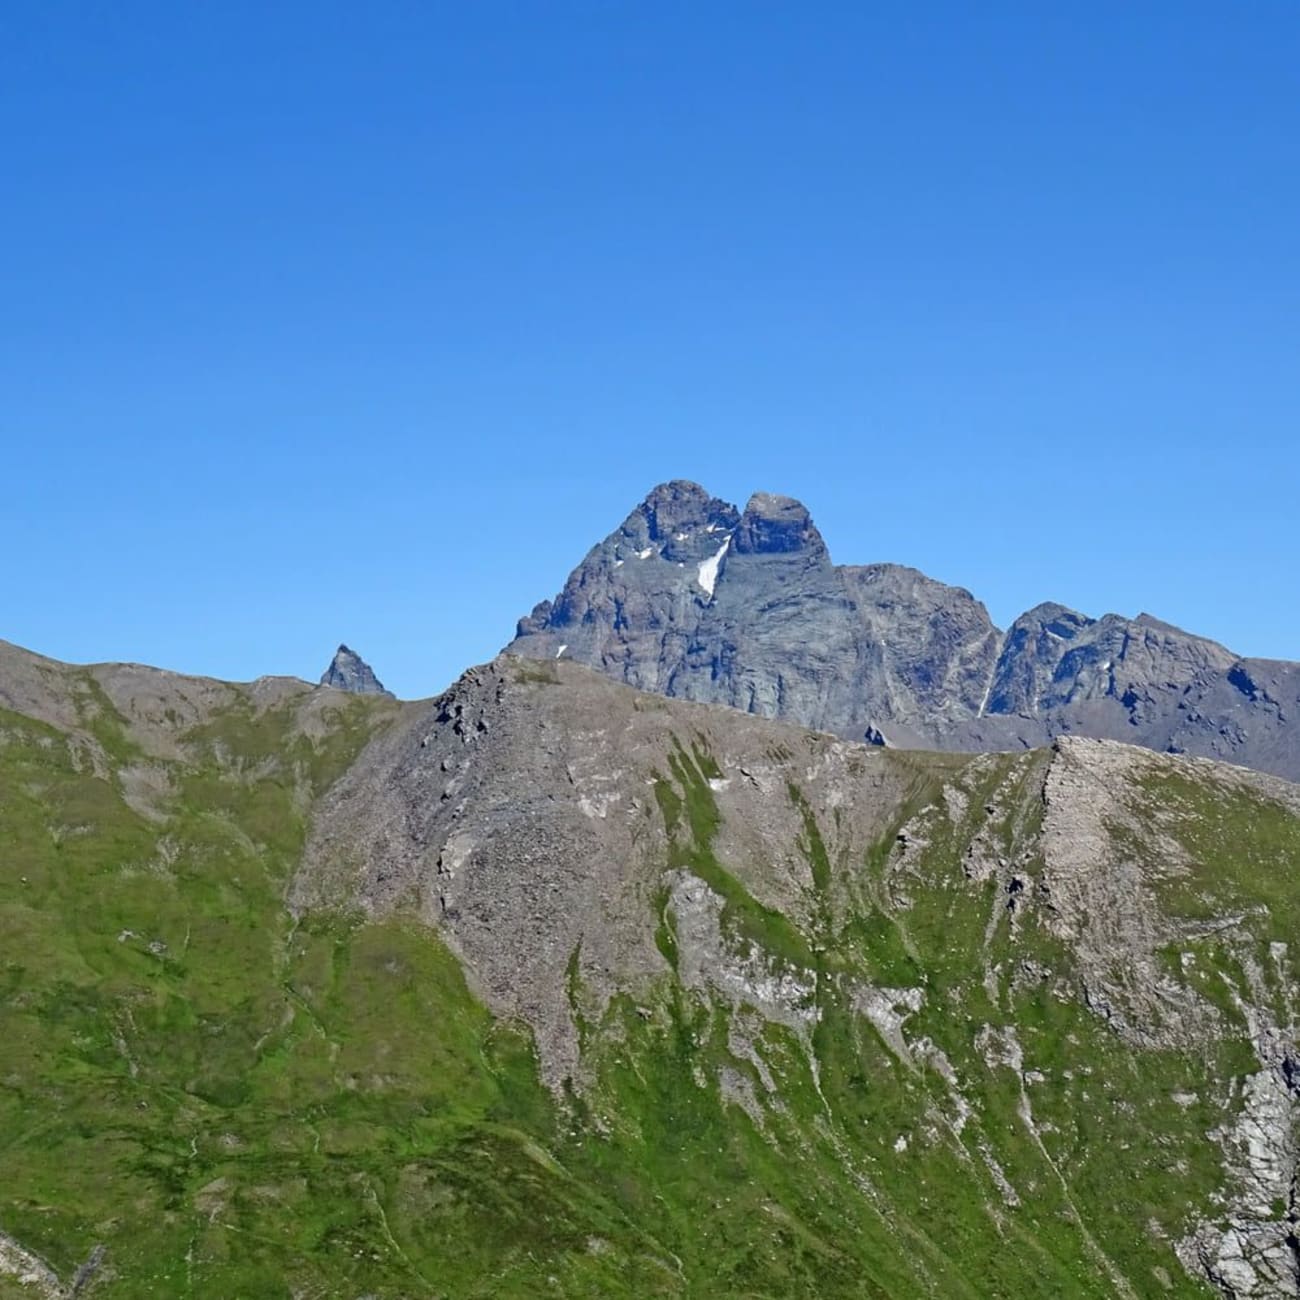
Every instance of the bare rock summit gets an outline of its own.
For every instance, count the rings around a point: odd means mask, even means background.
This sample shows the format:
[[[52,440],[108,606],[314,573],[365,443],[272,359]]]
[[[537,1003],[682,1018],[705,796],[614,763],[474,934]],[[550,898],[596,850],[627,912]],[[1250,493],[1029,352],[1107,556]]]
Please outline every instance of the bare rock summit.
[[[320,685],[356,694],[389,694],[368,663],[345,644],[340,644],[330,664],[320,678]]]
[[[1068,735],[1117,740],[1159,751],[1224,760],[1300,781],[1300,663],[1251,659],[1146,614],[1093,618],[1054,603],[1039,604],[1002,631],[972,593],[897,564],[836,565],[806,506],[788,497],[757,492],[741,512],[694,483],[678,480],[656,487],[612,534],[589,551],[554,600],[544,601],[520,622],[509,651],[528,658],[573,658],[631,686],[676,698],[723,704],[863,742],[958,751],[1019,751]]]

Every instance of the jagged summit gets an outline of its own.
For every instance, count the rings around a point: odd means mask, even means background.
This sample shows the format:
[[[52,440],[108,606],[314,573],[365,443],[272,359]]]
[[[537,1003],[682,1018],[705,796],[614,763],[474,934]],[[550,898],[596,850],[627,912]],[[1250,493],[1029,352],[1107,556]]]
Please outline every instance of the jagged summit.
[[[651,541],[666,541],[682,531],[713,526],[717,528],[734,528],[738,518],[735,508],[722,500],[712,497],[699,484],[686,480],[673,480],[656,486],[624,522],[623,531],[630,537],[641,537],[643,525],[645,539]]]
[[[896,564],[835,566],[807,507],[792,498],[759,491],[741,511],[691,481],[673,480],[656,487],[615,532],[591,550],[554,600],[543,601],[519,623],[511,651],[531,657],[568,656],[631,685],[675,697],[725,704],[861,740],[958,750],[1003,750],[1039,746],[1064,733],[1121,740],[1158,750],[1223,759],[1300,780],[1300,664],[1242,659],[1228,649],[1146,614],[1091,617],[1050,601],[1033,607],[1003,632],[972,593]]]
[[[359,655],[345,644],[340,644],[330,664],[320,678],[321,685],[357,694],[389,694],[372,669]]]

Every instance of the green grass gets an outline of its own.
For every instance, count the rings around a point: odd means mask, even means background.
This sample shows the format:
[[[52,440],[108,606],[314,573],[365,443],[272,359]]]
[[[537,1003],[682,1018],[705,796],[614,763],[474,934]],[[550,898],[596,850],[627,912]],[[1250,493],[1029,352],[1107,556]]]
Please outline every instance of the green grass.
[[[757,901],[735,875],[722,866],[714,850],[714,841],[720,825],[720,815],[708,781],[721,775],[716,763],[698,741],[689,754],[680,744],[668,759],[673,779],[657,778],[654,790],[670,840],[669,867],[690,869],[723,899],[723,927],[739,940],[756,945],[776,959],[811,970],[817,964],[810,942],[784,914]]]
[[[486,1012],[435,932],[408,919],[317,913],[295,922],[282,901],[303,849],[307,810],[392,712],[385,701],[342,701],[315,740],[304,735],[295,699],[261,712],[244,701],[186,735],[187,760],[164,763],[173,793],[149,819],[127,805],[114,769],[141,757],[107,700],[86,687],[82,720],[110,766],[97,778],[80,741],[15,714],[0,714],[0,1226],[69,1277],[97,1242],[109,1251],[96,1294],[108,1297],[474,1296],[1109,1297],[1115,1288],[1086,1238],[1091,1234],[1140,1295],[1206,1295],[1178,1265],[1170,1244],[1221,1192],[1219,1150],[1204,1135],[1234,1116],[1229,1081],[1257,1068],[1235,1020],[1203,1052],[1135,1051],[1080,1003],[1072,953],[1031,910],[1014,936],[993,882],[978,886],[963,874],[963,849],[981,829],[1011,859],[1037,834],[1043,758],[1032,755],[986,763],[891,754],[909,790],[895,822],[858,862],[837,855],[806,794],[789,785],[790,816],[809,872],[803,922],[763,904],[719,858],[718,764],[698,736],[676,746],[654,789],[670,846],[663,868],[693,871],[723,898],[723,931],[735,950],[811,976],[817,1018],[799,1033],[685,989],[677,978],[678,939],[664,879],[650,881],[655,940],[668,968],[643,997],[596,1004],[575,947],[560,991],[579,1030],[588,1085],[558,1101],[542,1085],[529,1033]],[[1242,941],[1190,940],[1162,952],[1165,969],[1229,1013],[1226,981],[1244,982],[1243,956],[1296,929],[1300,830],[1276,805],[1218,795],[1193,782],[1148,792],[1176,814],[1195,869],[1162,885],[1169,908],[1233,904],[1253,918]],[[968,1110],[960,1126],[950,1085],[923,1051],[902,1060],[854,1005],[866,985],[924,990],[924,1004],[905,1023],[910,1044],[926,1039],[953,1065]],[[1035,1083],[986,1061],[977,1044],[983,1027],[1014,1028]],[[890,877],[903,824],[923,816],[929,843],[895,902]],[[967,782],[967,810],[954,825],[939,794],[944,780]],[[1004,1205],[988,1158],[1016,1185],[1020,1205]],[[1050,978],[1014,977],[1031,960]],[[1044,1145],[1025,1127],[1026,1096]]]
[[[188,735],[191,761],[175,767],[176,802],[163,824],[147,821],[125,804],[114,780],[93,777],[58,731],[10,714],[0,722],[0,842],[7,846],[0,875],[0,1170],[0,1226],[69,1277],[97,1241],[106,1244],[112,1276],[100,1289],[112,1296],[287,1296],[291,1294],[535,1294],[548,1267],[598,1292],[646,1253],[635,1233],[632,1254],[589,1250],[592,1233],[630,1237],[620,1214],[544,1152],[557,1136],[554,1102],[540,1086],[528,1036],[494,1020],[469,994],[456,962],[424,927],[318,915],[295,926],[281,900],[304,841],[303,795],[321,791],[351,760],[384,707],[351,700],[338,709],[328,734],[313,743],[296,730],[292,704],[261,713],[243,706]],[[126,735],[99,701],[100,738]]]
[[[1292,942],[1300,932],[1300,818],[1259,792],[1248,789],[1229,789],[1194,774],[1152,773],[1143,783],[1151,809],[1160,809],[1175,838],[1182,844],[1191,862],[1189,871],[1170,876],[1161,890],[1161,902],[1175,914],[1196,917],[1243,909],[1256,911],[1261,918],[1258,928],[1263,937]]]

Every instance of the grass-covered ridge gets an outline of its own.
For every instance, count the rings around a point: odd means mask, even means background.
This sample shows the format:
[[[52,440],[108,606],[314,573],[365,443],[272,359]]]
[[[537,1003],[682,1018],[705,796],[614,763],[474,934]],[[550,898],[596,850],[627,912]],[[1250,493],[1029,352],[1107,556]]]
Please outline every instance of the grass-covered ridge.
[[[1202,782],[1146,792],[1165,810],[1151,832],[1179,836],[1190,865],[1166,881],[1169,915],[1190,918],[1224,905],[1249,918],[1241,936],[1190,938],[1156,953],[1163,972],[1221,1011],[1221,1030],[1199,1047],[1133,1048],[1084,997],[1077,954],[1053,925],[1050,877],[1039,848],[1047,756],[890,756],[906,793],[881,835],[850,853],[838,818],[819,805],[791,749],[768,757],[790,767],[771,798],[789,827],[804,898],[797,917],[759,901],[725,851],[724,770],[703,736],[685,731],[669,743],[644,798],[666,850],[645,882],[645,921],[664,963],[651,985],[601,1003],[583,987],[584,948],[567,953],[560,999],[578,1027],[585,1077],[563,1097],[542,1087],[530,1033],[487,1012],[435,930],[402,914],[290,913],[284,901],[317,800],[393,715],[389,701],[292,693],[264,702],[243,694],[177,736],[172,757],[141,745],[104,694],[86,690],[83,725],[73,733],[14,713],[0,714],[0,1228],[68,1280],[99,1245],[105,1254],[83,1294],[110,1297],[746,1296],[1013,1297],[1206,1296],[1173,1247],[1225,1189],[1221,1150],[1205,1137],[1240,1114],[1240,1081],[1258,1069],[1235,999],[1290,924],[1300,841],[1291,813],[1240,792],[1217,803]],[[811,992],[786,1022],[770,1015],[739,978],[712,988],[685,982],[674,886],[687,876],[716,894],[723,955],[745,978],[769,972]],[[1293,991],[1274,988],[1279,1015]],[[1132,854],[1149,841],[1130,827]]]

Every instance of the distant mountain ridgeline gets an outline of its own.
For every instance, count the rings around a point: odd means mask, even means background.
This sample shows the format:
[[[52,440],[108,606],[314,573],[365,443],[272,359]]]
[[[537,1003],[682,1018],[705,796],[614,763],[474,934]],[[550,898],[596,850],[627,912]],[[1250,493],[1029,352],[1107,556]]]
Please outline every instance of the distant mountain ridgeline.
[[[1247,658],[1146,615],[1090,618],[1056,604],[1039,605],[1000,631],[974,596],[898,564],[835,565],[805,506],[788,498],[756,493],[742,512],[690,482],[676,481],[659,486],[575,569],[559,594],[521,620],[510,651],[534,658],[569,657],[628,684],[677,698],[719,703],[863,741],[963,751],[1014,750],[1041,745],[1062,734],[1114,739],[1161,751],[1221,759],[1300,780],[1300,664]]]

